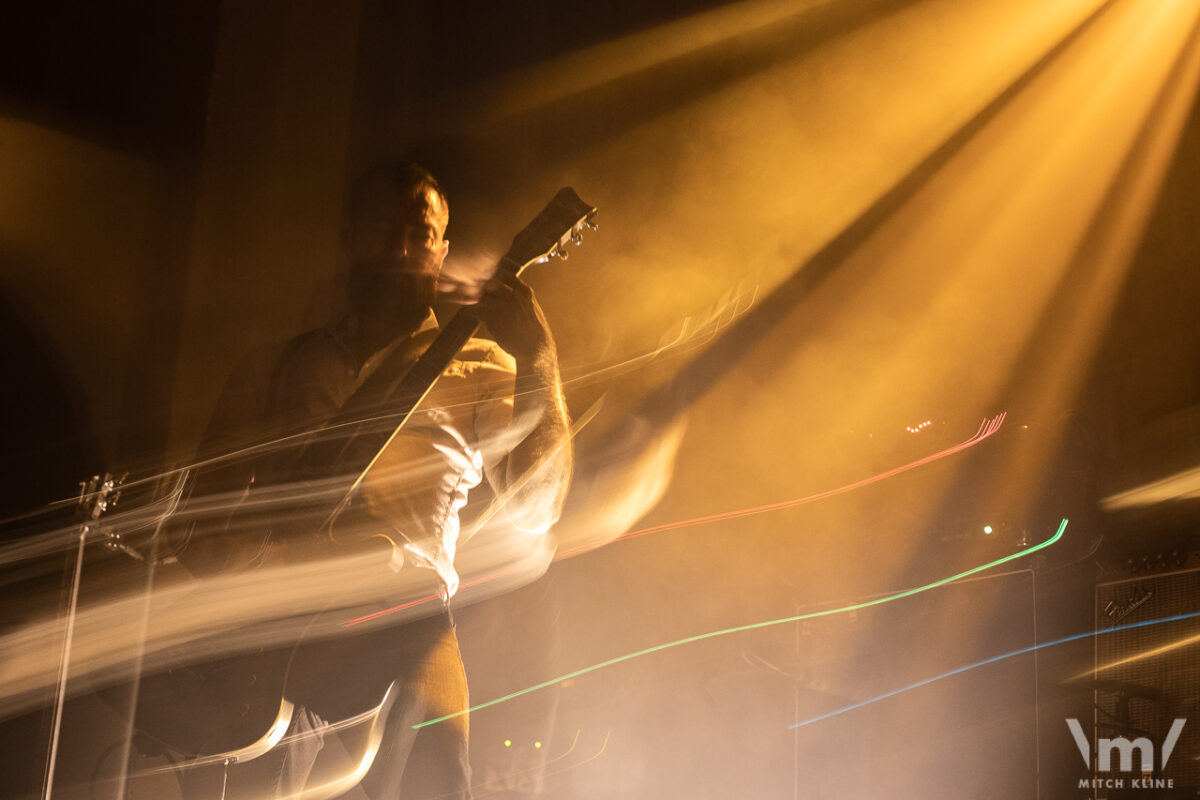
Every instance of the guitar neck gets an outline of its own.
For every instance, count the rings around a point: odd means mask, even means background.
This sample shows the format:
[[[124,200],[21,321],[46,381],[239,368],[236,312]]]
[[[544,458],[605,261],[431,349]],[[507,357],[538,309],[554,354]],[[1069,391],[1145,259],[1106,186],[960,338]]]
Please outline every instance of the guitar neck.
[[[398,382],[394,383],[390,390],[386,392],[388,405],[398,417],[400,426],[404,423],[428,393],[436,381],[479,328],[481,323],[474,309],[464,308],[459,310],[448,324],[442,328],[435,340]]]

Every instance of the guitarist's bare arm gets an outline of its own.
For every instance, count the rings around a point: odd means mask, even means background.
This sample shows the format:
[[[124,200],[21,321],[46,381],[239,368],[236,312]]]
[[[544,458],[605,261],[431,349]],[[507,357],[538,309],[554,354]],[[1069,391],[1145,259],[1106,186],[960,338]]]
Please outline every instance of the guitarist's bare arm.
[[[519,524],[528,529],[545,530],[558,519],[569,486],[573,463],[573,452],[566,406],[563,396],[555,345],[544,315],[531,290],[519,277],[510,274],[492,279],[477,310],[501,347],[513,355],[517,364],[514,420],[537,419],[536,423],[526,437],[511,450],[498,472],[507,486],[518,486],[511,507],[521,509]]]

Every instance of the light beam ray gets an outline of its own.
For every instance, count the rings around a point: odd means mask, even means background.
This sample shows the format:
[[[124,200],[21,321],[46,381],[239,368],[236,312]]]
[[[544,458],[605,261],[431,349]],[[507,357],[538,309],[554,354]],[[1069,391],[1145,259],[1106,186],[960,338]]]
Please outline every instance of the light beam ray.
[[[1188,636],[1158,647],[1148,649],[1128,657],[1111,662],[1096,668],[1094,672],[1099,672],[1130,664],[1180,649],[1200,642],[1200,634]],[[1083,678],[1084,674],[1076,677]]]

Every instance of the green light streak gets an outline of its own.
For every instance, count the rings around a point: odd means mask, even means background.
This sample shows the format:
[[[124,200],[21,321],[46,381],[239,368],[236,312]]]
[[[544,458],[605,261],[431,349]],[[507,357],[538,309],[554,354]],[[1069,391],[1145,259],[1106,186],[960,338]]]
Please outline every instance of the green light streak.
[[[1063,536],[1069,521],[1064,517],[1053,537],[1026,549],[925,585],[871,600],[836,608],[734,627],[692,636],[648,648],[620,656],[580,669],[454,713],[439,717],[414,725],[414,730],[426,727],[509,701],[519,697],[601,669],[678,646],[741,632],[848,612],[892,602],[935,589],[1040,551],[1056,543]]]

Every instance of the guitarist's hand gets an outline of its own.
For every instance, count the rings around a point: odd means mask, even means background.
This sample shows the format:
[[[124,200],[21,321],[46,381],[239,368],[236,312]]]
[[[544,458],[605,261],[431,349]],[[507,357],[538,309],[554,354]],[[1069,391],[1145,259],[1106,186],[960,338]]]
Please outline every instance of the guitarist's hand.
[[[513,356],[520,363],[534,363],[548,360],[556,363],[554,343],[546,319],[530,287],[518,277],[507,271],[492,278],[484,287],[483,295],[477,306],[479,317],[486,324],[499,345]]]

